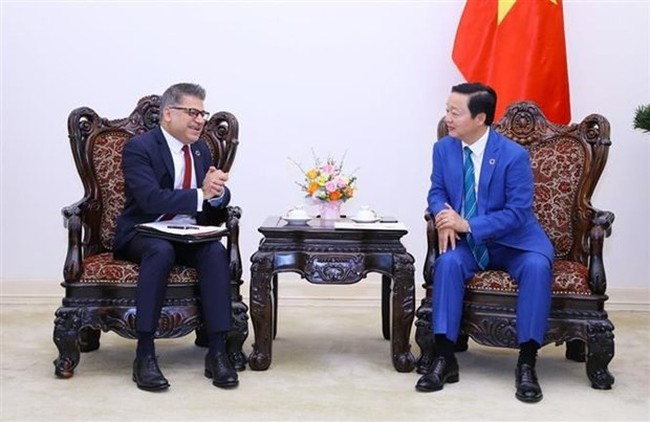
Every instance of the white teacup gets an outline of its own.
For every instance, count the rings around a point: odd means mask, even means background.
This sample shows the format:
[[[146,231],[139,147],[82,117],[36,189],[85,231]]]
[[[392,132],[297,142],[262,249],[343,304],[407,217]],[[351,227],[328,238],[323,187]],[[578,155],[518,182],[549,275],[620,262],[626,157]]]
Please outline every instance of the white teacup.
[[[355,218],[361,220],[373,220],[377,219],[377,213],[369,207],[368,206],[364,206],[359,209],[360,210],[356,213]]]
[[[309,216],[306,210],[301,206],[296,206],[291,209],[287,212],[287,216],[291,218],[301,218],[299,219],[306,218],[304,219],[309,218]]]

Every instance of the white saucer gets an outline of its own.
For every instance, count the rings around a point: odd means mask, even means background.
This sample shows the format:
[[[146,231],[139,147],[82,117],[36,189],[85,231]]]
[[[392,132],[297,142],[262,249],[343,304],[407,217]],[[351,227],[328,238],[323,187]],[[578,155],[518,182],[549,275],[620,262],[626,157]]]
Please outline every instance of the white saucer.
[[[356,223],[374,223],[380,221],[380,217],[376,217],[371,219],[364,219],[352,216],[350,219],[351,220]]]
[[[281,216],[282,219],[286,221],[288,225],[305,225],[313,218],[308,216],[306,217],[297,217],[285,216]]]

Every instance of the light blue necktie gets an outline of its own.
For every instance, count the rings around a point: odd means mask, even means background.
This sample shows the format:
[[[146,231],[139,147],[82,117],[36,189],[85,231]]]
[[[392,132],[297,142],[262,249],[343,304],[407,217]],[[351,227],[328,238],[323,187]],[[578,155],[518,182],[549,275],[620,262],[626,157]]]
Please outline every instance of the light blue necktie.
[[[471,156],[472,152],[469,147],[464,147],[465,156],[464,161],[464,217],[468,220],[477,214],[477,205],[475,185],[474,165]],[[467,233],[466,239],[471,250],[477,262],[480,269],[483,270],[487,267],[489,260],[487,249],[485,245],[476,245],[472,236],[471,233]]]

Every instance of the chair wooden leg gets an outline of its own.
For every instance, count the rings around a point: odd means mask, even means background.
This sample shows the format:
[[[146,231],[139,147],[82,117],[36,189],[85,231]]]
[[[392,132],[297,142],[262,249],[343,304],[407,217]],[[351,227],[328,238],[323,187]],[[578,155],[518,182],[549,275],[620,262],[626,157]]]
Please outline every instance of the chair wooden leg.
[[[204,348],[207,348],[209,345],[209,341],[207,332],[206,328],[204,324],[203,324],[198,327],[195,330],[196,337],[194,342],[196,346]]]
[[[456,352],[464,352],[468,350],[468,343],[469,337],[467,334],[461,333],[458,336],[456,343]]]
[[[243,351],[243,345],[248,335],[248,314],[247,316],[248,307],[240,300],[232,303],[232,328],[227,337],[226,342],[226,348],[229,359],[235,369],[238,371],[244,370],[247,363],[247,357]],[[200,347],[209,347],[209,341],[205,325],[200,325],[195,331],[196,335],[195,344]]]
[[[390,311],[391,289],[392,279],[386,275],[382,275],[381,311],[382,321],[382,333],[385,340],[390,340],[391,336],[390,329],[391,326],[390,321]]]
[[[81,325],[80,309],[66,308],[60,307],[55,313],[53,340],[59,351],[59,356],[53,363],[55,367],[55,376],[62,378],[69,378],[73,376],[74,370],[79,363],[80,357],[79,336]]]
[[[416,371],[420,374],[425,374],[430,372],[435,356],[435,339],[432,331],[431,320],[431,299],[424,298],[416,312],[416,327],[415,338],[416,342],[420,348],[420,355],[416,361]]]
[[[566,359],[571,360],[577,362],[585,362],[586,360],[585,343],[581,340],[571,340],[566,342],[566,346],[565,355]]]
[[[613,324],[608,321],[593,323],[588,326],[588,351],[586,367],[587,376],[591,382],[592,388],[605,390],[610,389],[614,382],[614,378],[608,370],[608,365],[614,355],[614,343]]]
[[[276,339],[277,333],[278,308],[278,276],[276,272],[272,278],[272,286],[273,308],[273,339]]]
[[[248,359],[246,355],[243,351],[243,345],[248,335],[248,307],[240,300],[232,304],[233,313],[232,328],[228,335],[226,347],[230,362],[237,371],[245,370]]]
[[[99,342],[101,331],[96,329],[93,329],[89,327],[85,327],[80,330],[79,335],[79,339],[80,351],[85,353],[90,352],[97,350],[100,346],[100,342]]]

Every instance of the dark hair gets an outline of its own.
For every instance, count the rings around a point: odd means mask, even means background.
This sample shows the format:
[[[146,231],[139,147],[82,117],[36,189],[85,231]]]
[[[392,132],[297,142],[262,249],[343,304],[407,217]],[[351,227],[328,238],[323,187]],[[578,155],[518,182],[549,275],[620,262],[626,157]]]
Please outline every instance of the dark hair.
[[[160,101],[160,105],[161,111],[164,107],[178,105],[181,101],[183,96],[190,96],[198,98],[203,101],[205,100],[206,92],[204,88],[197,84],[187,83],[179,83],[169,87],[163,94]]]
[[[493,123],[497,100],[497,95],[494,89],[482,83],[463,83],[452,87],[451,92],[469,95],[468,107],[473,119],[480,113],[486,113],[485,125],[489,126]]]

